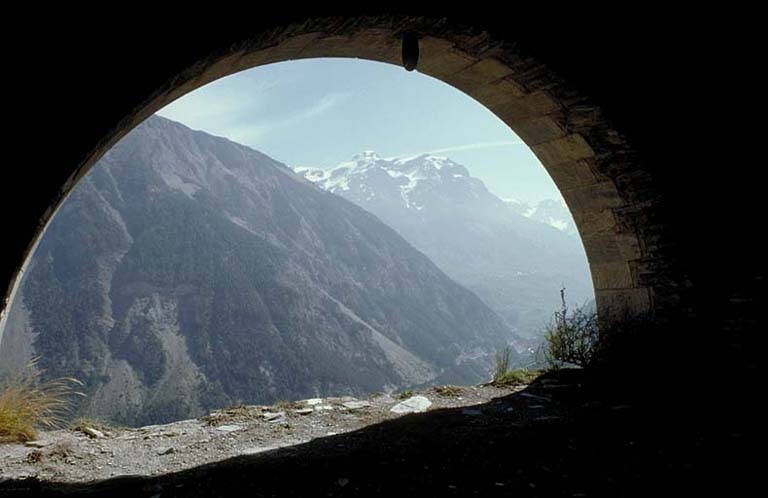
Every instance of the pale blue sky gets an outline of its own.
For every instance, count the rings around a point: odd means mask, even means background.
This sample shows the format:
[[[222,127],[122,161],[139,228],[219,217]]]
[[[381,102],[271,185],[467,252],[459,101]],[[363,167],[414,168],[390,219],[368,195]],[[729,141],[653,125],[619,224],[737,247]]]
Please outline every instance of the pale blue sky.
[[[252,147],[286,164],[327,168],[347,160],[363,150],[373,150],[383,157],[404,156],[425,153],[447,156],[468,167],[472,175],[481,178],[491,191],[502,197],[531,202],[560,196],[557,189],[544,169],[527,146],[502,122],[483,106],[460,91],[436,79],[392,65],[356,59],[310,59],[286,62],[259,67],[218,80],[185,96],[161,110],[159,114],[187,125]]]

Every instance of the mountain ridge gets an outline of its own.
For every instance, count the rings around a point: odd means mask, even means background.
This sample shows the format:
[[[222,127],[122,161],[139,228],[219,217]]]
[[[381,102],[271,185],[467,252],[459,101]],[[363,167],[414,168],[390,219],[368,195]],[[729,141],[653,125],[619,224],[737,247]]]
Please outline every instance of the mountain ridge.
[[[521,350],[535,348],[545,325],[559,305],[559,290],[565,285],[570,302],[580,305],[592,299],[593,293],[586,255],[566,206],[559,200],[544,200],[536,206],[501,199],[488,190],[484,183],[471,175],[468,168],[446,157],[424,154],[402,158],[384,158],[372,151],[365,151],[333,168],[294,167],[295,171],[325,190],[345,198],[375,214],[431,259],[452,278],[474,292],[499,314],[522,339],[517,346]]]
[[[57,213],[36,252],[11,311],[14,317],[0,348],[31,341],[48,376],[70,375],[85,380],[88,395],[79,413],[130,425],[162,422],[190,416],[224,405],[330,394],[357,394],[379,390],[392,390],[429,382],[474,382],[487,378],[495,349],[509,342],[511,333],[500,318],[477,297],[441,272],[430,260],[372,214],[339,197],[320,190],[282,164],[257,151],[155,115],[126,136],[89,173]]]

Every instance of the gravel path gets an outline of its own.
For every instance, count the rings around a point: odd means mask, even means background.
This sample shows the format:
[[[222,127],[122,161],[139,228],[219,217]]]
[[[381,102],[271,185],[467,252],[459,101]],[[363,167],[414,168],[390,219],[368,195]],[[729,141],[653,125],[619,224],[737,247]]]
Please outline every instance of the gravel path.
[[[479,410],[470,408],[521,390],[526,386],[500,387],[483,385],[470,387],[440,386],[408,394],[408,398],[398,399],[386,394],[373,395],[366,400],[349,397],[309,399],[270,406],[240,406],[214,412],[202,418],[134,429],[90,428],[84,430],[60,430],[41,432],[38,440],[23,444],[0,444],[0,481],[33,477],[43,481],[81,483],[128,475],[151,476],[165,474],[224,460],[237,455],[250,455],[304,443],[315,439],[352,431],[410,413],[445,408],[468,407],[464,412],[468,417],[480,415]]]

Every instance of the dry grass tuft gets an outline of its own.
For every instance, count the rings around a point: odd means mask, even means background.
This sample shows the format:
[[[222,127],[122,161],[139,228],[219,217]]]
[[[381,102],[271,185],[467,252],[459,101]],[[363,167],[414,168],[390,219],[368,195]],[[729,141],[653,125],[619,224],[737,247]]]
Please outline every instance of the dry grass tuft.
[[[510,369],[512,348],[508,346],[502,350],[497,352],[495,358],[495,364],[493,372],[493,378],[489,384],[497,386],[505,386],[528,385],[539,376],[541,372],[524,368]]]
[[[496,383],[500,379],[508,372],[510,368],[512,348],[508,346],[497,352],[495,356],[495,363],[493,372],[492,383]]]
[[[74,389],[83,384],[77,380],[66,377],[44,381],[40,380],[42,372],[36,368],[38,358],[34,358],[22,372],[0,384],[0,443],[9,442],[22,442],[36,439],[38,428],[53,428],[63,425],[70,406],[71,395],[84,395]]]
[[[507,386],[528,385],[532,383],[535,379],[541,375],[540,371],[531,370],[520,368],[522,369],[511,369],[493,379],[492,385],[501,386]]]
[[[463,393],[463,389],[461,387],[450,385],[443,385],[441,386],[436,386],[432,388],[433,392],[441,396],[446,397],[458,397]]]

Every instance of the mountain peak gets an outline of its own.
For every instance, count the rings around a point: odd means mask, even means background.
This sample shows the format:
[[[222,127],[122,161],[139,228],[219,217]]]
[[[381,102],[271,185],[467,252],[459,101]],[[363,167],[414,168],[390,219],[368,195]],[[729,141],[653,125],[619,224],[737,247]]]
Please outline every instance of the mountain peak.
[[[380,157],[375,151],[371,150],[366,150],[354,155],[352,159],[379,159]]]
[[[359,153],[353,155],[350,161],[341,164],[352,163],[366,165],[380,160],[382,158],[374,151],[370,150],[366,150]]]

